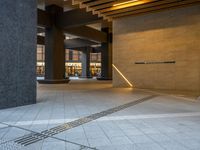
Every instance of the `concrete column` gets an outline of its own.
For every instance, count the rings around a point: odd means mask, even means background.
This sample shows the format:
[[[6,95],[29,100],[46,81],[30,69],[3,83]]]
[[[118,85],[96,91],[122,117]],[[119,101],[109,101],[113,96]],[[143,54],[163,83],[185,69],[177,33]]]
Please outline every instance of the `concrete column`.
[[[73,51],[71,49],[69,52],[69,60],[72,61],[73,59]]]
[[[45,29],[45,80],[43,81],[38,81],[41,83],[47,83],[51,84],[58,83],[64,83],[69,81],[65,79],[65,58],[64,39],[64,34],[63,30],[56,25],[57,19],[56,21],[58,14],[59,14],[63,12],[63,8],[59,7],[55,5],[51,5],[46,7],[46,11],[50,13],[51,15],[52,23],[52,27],[49,27]]]
[[[98,79],[105,80],[111,80],[112,78],[112,45],[111,34],[109,32],[109,28],[102,28],[102,31],[107,33],[108,35],[108,42],[106,43],[102,43],[101,50],[101,78]]]
[[[85,78],[91,78],[90,65],[90,48],[86,47],[88,48],[85,48],[82,52],[81,58],[82,66],[82,77]]]
[[[18,0],[14,1],[10,0],[0,0],[0,109],[36,103],[36,72],[35,68],[36,64],[36,55],[37,15],[37,1],[33,0],[23,1],[25,0]]]

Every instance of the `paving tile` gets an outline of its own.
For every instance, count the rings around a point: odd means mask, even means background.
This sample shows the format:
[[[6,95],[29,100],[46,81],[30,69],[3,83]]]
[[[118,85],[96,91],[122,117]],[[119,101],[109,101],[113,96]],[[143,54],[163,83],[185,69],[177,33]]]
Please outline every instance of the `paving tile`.
[[[111,145],[111,143],[108,138],[96,138],[94,139],[93,137],[92,139],[88,139],[90,146],[98,147],[99,146],[104,146]]]
[[[120,136],[118,137],[114,137],[110,138],[110,140],[113,146],[114,145],[122,145],[129,144],[133,144],[129,138],[125,136]]]
[[[85,133],[83,132],[71,132],[69,133],[65,133],[66,139],[68,140],[81,139],[85,139],[86,137]]]
[[[137,128],[145,134],[156,134],[161,133],[159,131],[153,128],[148,127],[144,128],[139,127],[141,128]]]
[[[143,143],[141,144],[135,144],[136,146],[136,148],[134,149],[139,150],[166,150],[159,145],[155,143]]]
[[[63,142],[47,142],[43,143],[43,145],[42,150],[65,150],[65,143]]]
[[[158,150],[162,149],[179,150],[179,149],[184,150],[186,149],[199,150],[200,136],[200,117],[195,114],[199,112],[200,103],[196,102],[188,102],[184,100],[166,96],[160,96],[158,97],[140,104],[120,111],[88,123],[63,132],[55,136],[63,139],[89,146],[96,147],[103,150],[111,149],[122,150]],[[73,81],[66,85],[38,85],[38,103],[34,105],[8,109],[0,110],[0,120],[5,122],[27,128],[38,132],[55,127],[63,123],[78,119],[88,115],[103,111],[129,102],[150,95],[150,93],[144,91],[121,88],[117,89],[112,87],[110,82],[86,81]],[[80,146],[68,143],[56,141],[52,138],[48,138],[43,141],[40,141],[31,145],[30,150],[34,149],[38,150],[47,149],[59,149],[76,150]],[[12,137],[12,133],[15,133],[16,137],[24,133],[13,130],[0,130],[0,139],[8,138]],[[187,116],[175,117],[185,113]]]
[[[158,142],[166,141],[170,141],[172,139],[167,136],[163,134],[148,134],[146,135],[155,141]]]
[[[88,139],[84,138],[85,139],[80,138],[76,138],[78,139],[73,139],[68,141],[76,143],[83,145],[88,146],[90,146],[89,142],[88,144]],[[65,144],[71,146],[73,145],[77,145],[75,144],[73,144],[68,142],[68,143]],[[94,147],[95,147],[95,146],[94,145]]]
[[[178,140],[178,142],[182,144],[184,146],[190,149],[200,149],[200,140],[190,139],[188,140]]]
[[[169,141],[167,142],[160,142],[159,144],[164,148],[167,150],[190,150],[190,149],[186,147],[181,144],[176,142],[177,141]]]
[[[109,130],[105,132],[106,136],[110,138],[115,137],[125,136],[125,133],[121,130]]]
[[[93,139],[98,138],[106,138],[106,136],[103,131],[99,132],[100,131],[96,132],[92,131],[90,132],[86,132],[85,134],[87,138],[91,139],[95,138]]]
[[[102,150],[136,150],[136,146],[132,144],[126,144],[124,145],[119,145],[105,146],[97,147],[97,149]]]
[[[128,136],[130,140],[134,143],[154,143],[154,142],[151,138],[146,135],[130,135],[132,136]]]
[[[121,131],[125,132],[123,133],[129,136],[130,136],[133,135],[131,136],[138,135],[144,135],[144,134],[141,130],[134,128],[132,129],[124,129]]]

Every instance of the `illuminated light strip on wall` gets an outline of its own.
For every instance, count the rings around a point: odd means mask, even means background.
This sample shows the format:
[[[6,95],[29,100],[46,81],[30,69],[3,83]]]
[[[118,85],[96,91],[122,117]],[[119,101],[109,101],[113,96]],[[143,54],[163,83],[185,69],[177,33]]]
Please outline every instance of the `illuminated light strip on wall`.
[[[132,0],[128,1],[119,3],[113,5],[114,7],[117,6],[123,5],[131,3],[138,1],[139,0]]]
[[[112,64],[113,68],[119,73],[128,84],[130,87],[134,87],[133,86],[129,81],[121,72],[114,64]]]

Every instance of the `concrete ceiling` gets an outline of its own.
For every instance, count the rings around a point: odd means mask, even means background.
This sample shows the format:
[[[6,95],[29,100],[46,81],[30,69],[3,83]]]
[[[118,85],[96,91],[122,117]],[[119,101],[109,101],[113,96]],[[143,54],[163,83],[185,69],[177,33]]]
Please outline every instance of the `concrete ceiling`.
[[[87,26],[100,31],[101,29],[102,23],[93,23],[95,24],[91,24],[87,25]]]
[[[68,32],[66,30],[65,32],[65,36],[67,40],[71,40],[71,42],[74,38],[75,42],[78,38],[84,41],[81,42],[85,43],[90,42],[90,44],[97,44],[93,42],[96,38],[92,39],[90,38],[94,36],[92,36],[94,33],[91,31],[96,30],[95,33],[95,37],[101,36],[99,35],[101,30],[102,26],[102,21],[101,20],[96,23],[87,22],[89,23],[84,25],[86,26],[84,27],[83,25],[79,27],[79,25],[77,28],[73,29],[70,28]],[[80,10],[79,5],[72,5],[72,0],[38,0],[38,8],[44,10],[45,10],[45,6],[52,5],[56,5],[64,8],[65,13],[69,13],[71,15],[69,15],[70,17],[73,16],[76,18],[77,18],[76,15],[72,14],[72,12],[78,14],[76,13],[80,13],[81,15],[77,17],[80,17],[80,20],[83,19],[84,13],[89,14],[84,10],[86,9],[79,11],[76,10]],[[80,30],[80,32],[81,33],[84,31],[85,33],[87,31],[88,35],[91,34],[91,37],[90,36],[86,37],[81,34],[80,35],[78,31],[78,34],[77,31],[78,30]],[[37,32],[40,33],[39,35],[42,33],[44,33],[44,28],[38,28],[42,30]],[[85,28],[88,29],[90,28],[90,30],[85,30]],[[80,29],[84,28],[84,29],[83,31],[82,31]],[[76,30],[72,32],[71,32],[72,30]],[[99,19],[98,16],[97,19]],[[97,40],[98,42],[98,37]],[[98,32],[99,34],[97,34]],[[92,32],[89,32],[90,31]],[[94,43],[91,43],[92,42]]]
[[[44,7],[48,5],[53,5],[54,4],[64,8],[64,11],[67,11],[78,8],[78,6],[76,5],[72,5],[72,0],[38,0],[38,8],[42,9],[46,8]]]
[[[72,5],[72,0],[38,0],[38,8],[44,10],[45,8],[45,6],[50,5],[57,5],[64,8],[64,11],[69,11],[75,9],[79,9],[79,6],[77,5]],[[101,23],[97,23],[93,24],[89,24],[88,26],[92,28],[96,29],[100,31],[101,29]],[[71,37],[71,35],[68,36]]]

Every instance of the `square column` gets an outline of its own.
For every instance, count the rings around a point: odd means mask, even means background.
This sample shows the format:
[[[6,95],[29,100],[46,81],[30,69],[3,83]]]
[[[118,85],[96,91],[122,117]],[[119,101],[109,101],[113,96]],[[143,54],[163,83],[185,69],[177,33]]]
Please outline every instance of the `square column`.
[[[57,25],[57,16],[62,13],[63,13],[63,8],[55,5],[51,5],[46,7],[46,11],[50,14],[52,23],[52,26],[50,27],[46,27],[45,30],[45,80],[40,80],[39,83],[57,84],[58,83],[68,83],[69,79],[65,79],[65,55],[64,42],[64,38],[65,38],[63,30],[59,27]]]
[[[90,65],[90,48],[86,47],[82,52],[81,58],[82,66],[82,77],[85,78],[91,78]]]
[[[23,1],[25,0],[15,0],[17,1],[9,0],[0,0],[0,62],[0,109],[3,108],[15,107],[30,104],[36,103],[36,60],[37,20],[37,1],[33,0]]]
[[[104,80],[111,80],[112,78],[112,50],[111,35],[109,32],[109,28],[102,28],[102,31],[107,33],[108,37],[108,42],[106,43],[102,43],[101,46],[101,77],[97,79]]]

